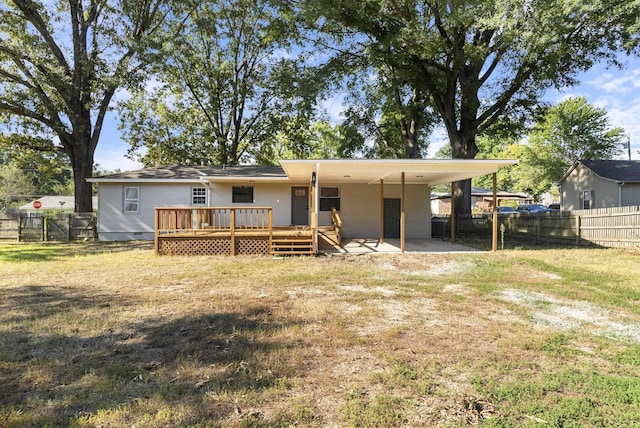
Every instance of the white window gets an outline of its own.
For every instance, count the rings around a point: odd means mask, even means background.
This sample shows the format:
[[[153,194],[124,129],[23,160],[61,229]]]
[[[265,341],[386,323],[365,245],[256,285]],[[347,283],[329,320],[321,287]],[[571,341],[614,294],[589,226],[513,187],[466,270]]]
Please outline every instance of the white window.
[[[194,187],[192,188],[191,197],[191,201],[192,205],[206,205],[207,203],[207,192],[205,187]]]
[[[591,191],[583,191],[583,209],[592,209],[593,207],[592,202],[593,196],[593,192]]]
[[[320,202],[319,207],[320,211],[331,211],[333,207],[338,211],[340,211],[340,191],[339,187],[320,187]]]
[[[140,197],[140,191],[139,187],[124,187],[123,209],[124,213],[139,213]]]

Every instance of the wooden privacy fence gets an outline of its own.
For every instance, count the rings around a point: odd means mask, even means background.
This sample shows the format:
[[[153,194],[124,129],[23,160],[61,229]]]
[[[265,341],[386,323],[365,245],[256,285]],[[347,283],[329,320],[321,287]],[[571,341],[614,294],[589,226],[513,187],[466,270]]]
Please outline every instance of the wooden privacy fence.
[[[629,206],[625,207],[605,208],[589,210],[579,210],[567,212],[537,213],[498,215],[499,229],[503,224],[505,237],[511,236],[523,238],[530,238],[538,242],[552,242],[570,244],[580,246],[625,247],[640,246],[640,206]],[[473,231],[490,233],[492,220],[490,216],[468,220],[458,220],[458,231],[465,232]]]
[[[96,215],[93,213],[66,213],[39,215],[31,215],[22,213],[16,217],[10,218],[0,218],[0,239],[32,242],[45,241],[95,240],[97,236],[96,225]]]

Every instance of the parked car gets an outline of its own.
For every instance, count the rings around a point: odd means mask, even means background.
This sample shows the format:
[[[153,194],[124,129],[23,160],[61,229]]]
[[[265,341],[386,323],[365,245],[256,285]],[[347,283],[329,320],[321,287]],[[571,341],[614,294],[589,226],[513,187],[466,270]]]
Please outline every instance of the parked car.
[[[551,211],[560,211],[560,204],[558,203],[551,203],[553,204],[549,204],[548,207]]]
[[[498,213],[498,215],[504,215],[517,214],[520,213],[513,208],[514,207],[508,206],[499,206],[497,207]],[[484,213],[486,218],[491,218],[493,215],[493,211],[488,211]]]
[[[522,204],[517,207],[517,211],[523,213],[532,213],[551,212],[552,210],[541,204]]]
[[[515,214],[519,212],[512,207],[510,206],[498,206],[497,209],[499,215],[502,214]]]

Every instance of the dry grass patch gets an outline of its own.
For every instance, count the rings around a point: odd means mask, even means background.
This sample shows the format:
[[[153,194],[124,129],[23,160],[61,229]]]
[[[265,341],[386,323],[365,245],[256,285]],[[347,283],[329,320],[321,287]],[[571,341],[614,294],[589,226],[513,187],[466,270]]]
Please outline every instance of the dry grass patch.
[[[566,425],[570,421],[582,426],[632,424],[640,406],[640,338],[635,334],[640,318],[636,252],[589,250],[509,251],[496,254],[432,255],[380,255],[339,258],[199,257],[156,257],[148,247],[116,244],[36,245],[0,245],[0,426],[134,426],[138,427],[211,426],[501,426]],[[596,268],[583,262],[596,256],[600,263]]]

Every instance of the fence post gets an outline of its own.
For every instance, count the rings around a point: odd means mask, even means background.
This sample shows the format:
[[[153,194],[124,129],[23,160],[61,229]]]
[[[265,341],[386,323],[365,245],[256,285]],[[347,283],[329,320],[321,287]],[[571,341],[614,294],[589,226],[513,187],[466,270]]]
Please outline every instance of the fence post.
[[[580,246],[581,236],[581,219],[580,214],[577,214],[576,217],[575,225],[576,229],[576,243],[575,241],[576,246]]]
[[[18,215],[17,242],[20,242],[21,240],[22,228],[22,213],[19,213]]]
[[[536,217],[536,242],[539,243],[540,243],[541,239],[541,223],[542,225],[541,217],[542,216],[538,215]]]

